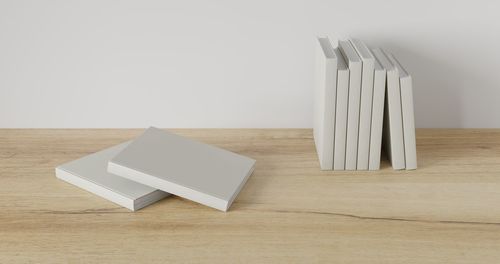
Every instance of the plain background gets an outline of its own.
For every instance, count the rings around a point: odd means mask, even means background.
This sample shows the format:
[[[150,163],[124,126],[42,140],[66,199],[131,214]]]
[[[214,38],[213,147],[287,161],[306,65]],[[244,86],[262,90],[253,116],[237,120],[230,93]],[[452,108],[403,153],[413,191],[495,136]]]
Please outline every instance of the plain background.
[[[396,55],[413,76],[417,127],[500,127],[500,20],[498,16],[500,1],[401,1],[306,1],[215,1],[193,0],[171,1],[18,1],[0,1],[0,127],[146,127],[151,125],[162,127],[312,127],[312,97],[315,36],[322,35],[358,37],[373,47],[379,46]]]

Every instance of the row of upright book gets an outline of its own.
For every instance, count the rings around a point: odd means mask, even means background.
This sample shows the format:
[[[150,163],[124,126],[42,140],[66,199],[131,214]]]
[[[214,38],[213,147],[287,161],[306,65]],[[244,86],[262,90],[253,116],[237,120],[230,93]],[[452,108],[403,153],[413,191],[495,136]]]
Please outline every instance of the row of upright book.
[[[321,170],[379,170],[383,148],[394,170],[404,169],[411,170],[417,168],[417,164],[412,79],[408,72],[394,56],[379,48],[370,49],[359,39],[338,40],[335,45],[328,37],[317,37],[316,52],[316,79],[314,101],[314,121],[313,134]]]

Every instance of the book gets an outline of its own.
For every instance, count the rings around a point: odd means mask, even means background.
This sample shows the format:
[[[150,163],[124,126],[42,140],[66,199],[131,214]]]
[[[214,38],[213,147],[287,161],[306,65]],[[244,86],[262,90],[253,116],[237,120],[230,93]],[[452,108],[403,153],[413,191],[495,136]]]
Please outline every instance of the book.
[[[108,162],[108,172],[121,176],[133,181],[138,182],[222,211],[227,211],[234,200],[254,170],[255,160],[229,151],[199,142],[165,131],[151,127],[134,140],[125,148]]]
[[[334,137],[335,113],[336,97],[337,73],[337,58],[332,45],[328,37],[317,37],[316,60],[316,77],[314,103],[314,125],[313,130],[314,140],[321,170],[333,170]]]
[[[387,74],[386,81],[387,85],[386,90],[386,97],[384,109],[383,147],[394,170],[405,169],[405,155],[404,146],[401,101],[399,73],[396,67],[391,62],[382,49],[373,49],[373,53],[377,59],[386,70]]]
[[[403,126],[404,149],[405,151],[405,168],[408,170],[412,170],[417,168],[416,144],[415,133],[414,108],[413,102],[412,79],[411,75],[410,75],[396,58],[392,54],[388,54],[388,57],[398,70],[399,74],[401,99],[401,103]]]
[[[56,177],[60,179],[126,208],[133,211],[138,210],[155,202],[169,195],[169,194],[151,187],[117,176],[107,172],[107,164],[110,158],[111,158],[121,151],[127,146],[128,142],[126,142],[86,156],[76,160],[61,165],[55,168]]]
[[[350,39],[350,42],[356,51],[362,62],[361,87],[361,94],[359,116],[358,150],[357,151],[357,170],[368,170],[369,164],[369,157],[370,139],[371,131],[372,111],[374,80],[374,64],[375,59],[368,47],[359,39]]]
[[[349,41],[344,41],[342,40],[338,42],[340,50],[349,68],[349,83],[348,104],[346,150],[345,170],[357,170],[357,153],[358,143],[359,121],[361,86],[361,79],[362,61]]]
[[[384,107],[386,88],[386,69],[382,67],[382,66],[376,58],[374,66],[375,71],[374,74],[374,82],[373,95],[371,124],[369,156],[369,170],[376,170],[380,169],[381,154],[382,138],[382,133],[384,113]]]
[[[345,61],[338,47],[333,50],[337,57],[337,88],[335,118],[334,154],[333,169],[336,170],[344,170],[345,168],[346,140],[347,134],[348,99],[349,85],[349,70]]]

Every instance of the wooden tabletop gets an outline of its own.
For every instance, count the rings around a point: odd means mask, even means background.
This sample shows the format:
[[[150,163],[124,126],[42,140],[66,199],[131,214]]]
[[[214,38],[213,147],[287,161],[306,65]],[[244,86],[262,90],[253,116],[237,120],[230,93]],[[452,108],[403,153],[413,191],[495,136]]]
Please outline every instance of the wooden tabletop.
[[[83,262],[112,263],[166,263],[170,262],[249,263],[498,263],[500,259],[500,130],[451,130],[421,129],[417,131],[418,171],[393,171],[385,161],[382,170],[370,172],[344,172],[320,171],[310,129],[222,129],[170,130],[176,133],[252,157],[257,160],[256,169],[228,212],[223,212],[176,197],[170,197],[136,212],[131,212],[106,200],[57,179],[54,173],[55,166],[138,136],[141,130],[95,129],[63,130],[27,130],[1,129],[0,134],[0,263],[79,263]]]

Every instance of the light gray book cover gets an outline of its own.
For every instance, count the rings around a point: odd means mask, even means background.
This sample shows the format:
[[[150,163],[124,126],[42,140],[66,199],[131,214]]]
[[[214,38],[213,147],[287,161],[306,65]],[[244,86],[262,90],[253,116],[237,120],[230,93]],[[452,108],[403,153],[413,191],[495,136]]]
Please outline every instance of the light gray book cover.
[[[368,170],[369,164],[369,153],[371,129],[372,113],[373,98],[375,66],[375,58],[364,42],[358,39],[349,39],[352,45],[358,54],[362,61],[361,89],[361,93],[359,118],[357,164],[357,170]]]
[[[345,168],[347,127],[348,107],[349,83],[349,70],[338,47],[334,49],[337,56],[337,75],[336,104],[335,121],[334,152],[333,170],[344,170]]]
[[[359,129],[360,106],[361,92],[362,64],[361,59],[349,41],[341,41],[338,42],[339,48],[344,57],[349,69],[349,81],[348,104],[347,125],[347,129],[345,163],[345,170],[357,170],[357,164],[358,137]]]
[[[122,151],[108,162],[108,171],[126,178],[220,210],[226,212],[254,170],[255,160],[226,150],[188,139],[172,133],[151,127],[133,141]]]
[[[374,87],[373,92],[372,114],[371,129],[369,155],[369,170],[379,170],[380,168],[381,155],[382,137],[383,127],[384,109],[386,86],[386,70],[380,63],[377,58],[375,62]]]
[[[328,37],[318,37],[316,52],[316,79],[314,97],[314,122],[313,130],[314,140],[320,164],[321,170],[333,170],[333,162],[335,123],[336,94],[337,76],[337,58],[330,40]]]
[[[415,132],[414,109],[413,98],[412,77],[408,72],[395,57],[391,53],[388,56],[398,70],[400,78],[401,106],[402,110],[403,126],[403,132],[406,168],[408,170],[412,170],[417,168],[416,140]]]
[[[130,142],[123,143],[58,166],[55,170],[57,179],[58,178],[120,205],[133,211],[140,209],[169,195],[169,194],[159,190],[124,178],[107,172],[108,160],[124,149]]]
[[[403,125],[401,103],[400,83],[398,70],[389,59],[383,50],[378,48],[372,50],[377,59],[386,70],[387,75],[386,78],[386,95],[383,128],[383,146],[390,162],[394,170],[405,169],[405,156],[403,132]]]

